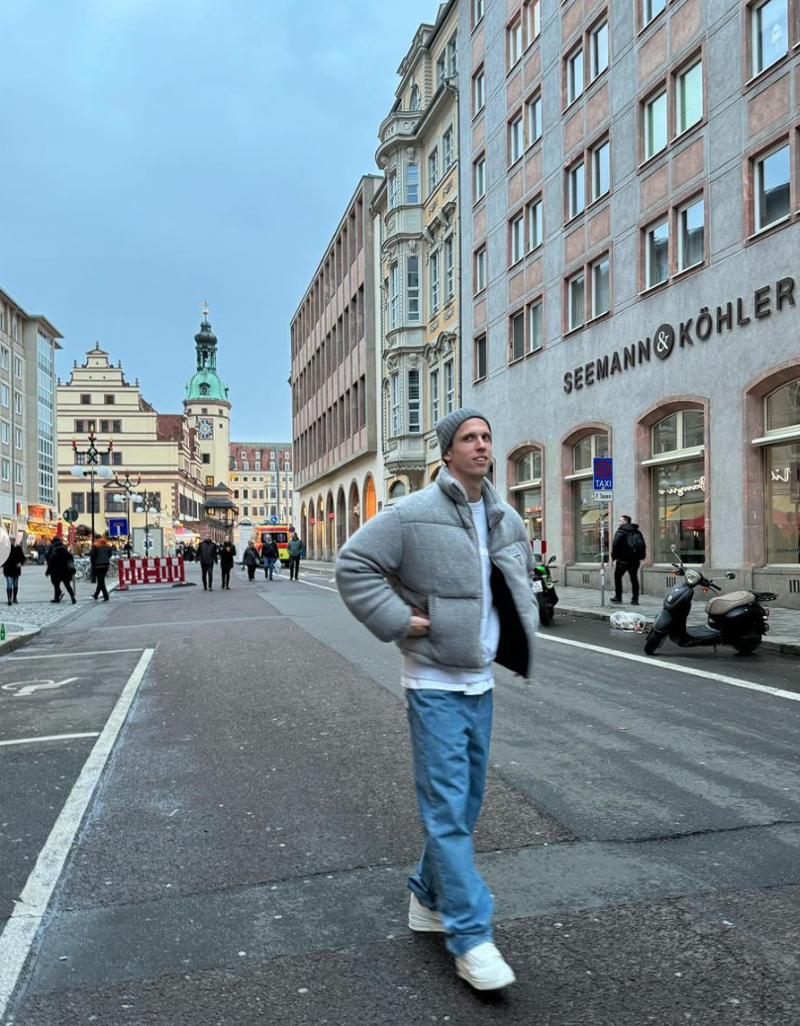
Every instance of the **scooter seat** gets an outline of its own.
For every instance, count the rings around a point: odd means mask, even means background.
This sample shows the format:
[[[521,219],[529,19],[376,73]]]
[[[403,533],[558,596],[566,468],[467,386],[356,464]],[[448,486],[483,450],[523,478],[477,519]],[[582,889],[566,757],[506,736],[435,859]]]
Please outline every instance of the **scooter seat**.
[[[756,600],[753,592],[741,590],[732,592],[721,596],[717,596],[709,600],[705,607],[706,613],[710,616],[721,616],[733,609],[750,604]]]

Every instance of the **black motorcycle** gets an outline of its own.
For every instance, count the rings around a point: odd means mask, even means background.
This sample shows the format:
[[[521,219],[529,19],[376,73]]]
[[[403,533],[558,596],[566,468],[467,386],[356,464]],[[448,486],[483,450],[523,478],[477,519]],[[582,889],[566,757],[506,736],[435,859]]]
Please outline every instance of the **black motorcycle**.
[[[555,607],[559,600],[554,584],[558,583],[552,578],[549,566],[557,560],[553,555],[546,563],[536,563],[532,575],[532,586],[538,604],[540,623],[546,627],[552,620],[554,615]]]
[[[778,597],[772,592],[736,591],[713,597],[707,603],[705,608],[709,624],[687,627],[687,621],[696,587],[700,586],[705,591],[721,591],[720,587],[694,567],[685,567],[673,545],[672,550],[680,562],[673,563],[676,575],[683,578],[668,591],[663,606],[646,638],[645,649],[646,654],[654,654],[667,637],[681,647],[731,645],[741,654],[750,654],[757,649],[768,630],[769,608],[762,606],[762,602],[773,601]],[[725,578],[734,579],[736,574],[727,572]]]

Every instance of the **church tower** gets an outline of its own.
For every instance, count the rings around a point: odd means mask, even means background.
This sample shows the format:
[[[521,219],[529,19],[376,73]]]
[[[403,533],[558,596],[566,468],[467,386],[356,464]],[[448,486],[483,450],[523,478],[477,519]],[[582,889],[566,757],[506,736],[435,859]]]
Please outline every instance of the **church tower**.
[[[199,333],[195,336],[197,369],[187,385],[184,406],[191,427],[195,429],[202,460],[203,481],[206,487],[229,487],[230,403],[228,399],[228,388],[222,381],[217,372],[217,339],[208,320],[208,310],[204,305],[203,318]]]

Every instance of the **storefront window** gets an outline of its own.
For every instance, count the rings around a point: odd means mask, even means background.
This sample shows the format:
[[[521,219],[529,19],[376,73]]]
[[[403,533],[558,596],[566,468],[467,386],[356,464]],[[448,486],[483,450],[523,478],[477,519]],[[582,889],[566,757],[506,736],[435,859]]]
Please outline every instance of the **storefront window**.
[[[609,543],[608,504],[601,504],[593,499],[593,458],[608,456],[608,435],[596,434],[583,439],[573,447],[573,471],[572,480],[574,525],[575,535],[574,539],[575,561],[581,563],[598,563],[609,559]],[[601,525],[603,529],[602,557],[601,552]]]
[[[542,455],[540,449],[532,449],[517,460],[515,467],[515,482],[512,488],[516,508],[524,521],[529,540],[543,540],[542,475]]]
[[[667,563],[674,561],[673,544],[685,563],[704,563],[706,555],[705,522],[706,498],[704,452],[704,414],[702,410],[683,410],[675,413],[655,425],[652,431],[651,487],[652,491],[654,536],[651,547],[654,562]]]
[[[768,433],[797,434],[796,438],[788,439],[784,442],[765,447],[766,548],[766,559],[769,564],[800,564],[800,378],[771,393],[765,402],[765,421]]]

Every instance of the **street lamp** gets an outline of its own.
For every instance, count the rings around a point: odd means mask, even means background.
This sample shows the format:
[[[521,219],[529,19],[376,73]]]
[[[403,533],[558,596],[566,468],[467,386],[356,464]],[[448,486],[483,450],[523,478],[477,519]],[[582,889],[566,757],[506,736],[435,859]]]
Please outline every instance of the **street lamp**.
[[[140,502],[142,505],[138,507],[136,511],[145,514],[145,556],[150,556],[150,550],[149,515],[157,515],[160,511],[160,506],[154,493],[143,492],[141,495],[132,496],[133,500]]]
[[[115,495],[113,499],[117,502],[127,502],[127,508],[128,523],[127,542],[128,555],[132,555],[132,534],[131,511],[131,500],[138,502],[142,501],[140,496],[136,493],[141,483],[141,474],[135,483],[131,480],[130,473],[126,472],[123,479],[118,474],[115,478],[115,483],[123,494]]]
[[[95,539],[95,476],[105,480],[109,479],[113,476],[113,472],[109,466],[100,462],[101,455],[110,455],[113,449],[113,440],[109,440],[107,451],[103,453],[97,448],[94,428],[89,433],[89,445],[85,451],[80,451],[74,438],[72,442],[72,448],[77,462],[71,469],[72,475],[76,477],[90,477],[91,515],[91,526],[92,544]],[[78,462],[82,456],[83,463]]]

